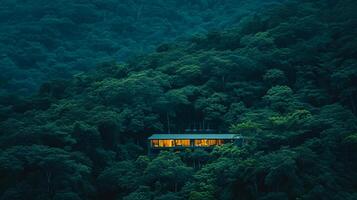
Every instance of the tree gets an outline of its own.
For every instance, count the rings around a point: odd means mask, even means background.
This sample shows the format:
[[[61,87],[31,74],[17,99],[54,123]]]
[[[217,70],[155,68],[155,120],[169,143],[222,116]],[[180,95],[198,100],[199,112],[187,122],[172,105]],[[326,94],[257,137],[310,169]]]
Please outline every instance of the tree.
[[[248,110],[242,101],[238,103],[232,103],[229,108],[227,113],[224,116],[224,122],[228,125],[232,124],[237,123],[241,120],[242,114],[246,112]]]
[[[286,86],[274,86],[268,90],[266,94],[263,98],[264,100],[268,101],[272,109],[273,109],[279,112],[283,113],[288,111],[291,110],[294,105],[295,102],[294,101],[293,92],[290,87]]]
[[[341,101],[350,106],[353,112],[356,113],[357,111],[357,107],[356,103],[357,99],[357,91],[355,87],[357,80],[356,60],[348,60],[344,62],[342,66],[335,71],[334,72],[331,76],[331,80],[336,90],[339,90],[338,94],[339,93]]]
[[[112,111],[102,110],[102,108],[97,108],[93,110],[93,116],[91,116],[91,122],[95,124],[97,130],[100,135],[101,139],[103,142],[103,146],[106,148],[114,148],[116,144],[116,143],[120,138],[120,133],[123,131],[124,127],[124,120],[121,114],[122,113],[119,113],[115,110]]]
[[[163,87],[167,87],[169,85],[167,76],[159,72],[155,72],[151,70],[147,70],[139,73],[130,74],[129,76],[123,79],[107,78],[99,82],[96,82],[93,86],[92,97],[99,98],[105,104],[116,105],[125,104],[129,104],[129,105],[137,103],[142,104],[142,103],[150,105],[156,101],[163,93]]]
[[[302,183],[298,175],[297,170],[298,172],[297,166],[294,155],[295,152],[291,152],[282,150],[278,153],[273,153],[266,156],[262,159],[262,166],[265,166],[268,172],[265,178],[264,183],[269,189],[269,191],[276,192],[283,192],[287,193],[289,197],[296,197],[301,192],[302,188]]]
[[[102,144],[100,134],[96,128],[87,124],[83,122],[76,122],[73,127],[73,134],[77,142],[76,142],[75,146],[76,150],[81,150],[79,151],[85,152],[89,154],[93,153],[94,148],[92,147],[101,147]]]
[[[312,114],[309,111],[305,110],[297,110],[284,116],[273,116],[269,118],[269,119],[274,127],[281,130],[296,130],[301,129],[308,124],[309,120],[313,119],[312,118]]]
[[[244,122],[236,124],[232,124],[230,128],[230,132],[237,134],[242,134],[248,136],[252,136],[250,135],[255,134],[262,130],[262,125],[258,123],[250,121],[246,121],[248,122]]]
[[[274,41],[272,37],[270,36],[268,32],[259,32],[253,35],[246,35],[242,38],[241,39],[241,44],[249,48],[256,48],[259,50],[264,51],[268,51],[275,47]]]
[[[210,192],[198,192],[195,191],[191,192],[189,196],[189,200],[200,200],[202,199],[213,200],[215,199]]]
[[[178,155],[175,155],[175,153],[164,151],[159,154],[156,158],[151,161],[145,170],[145,174],[146,180],[149,185],[154,185],[155,182],[159,182],[162,186],[165,191],[172,191],[177,192],[185,183],[187,181],[192,177],[193,172],[192,168],[185,166]]]
[[[222,120],[222,115],[226,112],[227,106],[226,108],[225,102],[227,101],[227,97],[225,94],[221,93],[215,93],[213,94],[207,98],[202,98],[197,100],[195,104],[196,108],[203,111],[204,116],[205,120],[209,121],[216,124],[220,121]]]
[[[140,186],[137,190],[124,197],[123,196],[123,200],[144,200],[151,199],[152,195],[152,192],[150,192],[150,188],[146,186]]]
[[[124,161],[118,162],[113,164],[109,167],[102,171],[97,180],[98,182],[98,186],[101,198],[112,199],[118,195],[127,194],[136,190],[142,181],[141,179],[142,173],[137,167],[134,161]]]
[[[167,199],[172,200],[184,200],[184,199],[181,194],[177,193],[168,192],[168,193],[162,195],[158,197],[155,197],[154,200],[169,200]]]
[[[191,154],[190,152],[190,156],[193,162],[193,167],[195,170],[196,166],[199,170],[200,169],[202,165],[210,159],[210,157],[207,151],[202,150],[198,149],[196,150],[194,150]]]
[[[190,110],[191,108],[190,104],[192,100],[190,100],[196,96],[198,92],[198,88],[194,86],[190,85],[189,85],[182,88],[168,90],[164,95],[160,97],[153,107],[158,112],[162,115],[165,120],[166,118],[166,130],[170,133],[172,127],[175,127],[172,125],[176,125],[175,121],[174,121],[178,114],[182,113],[183,111],[186,116],[185,110],[188,106]],[[186,122],[185,120],[181,120],[181,121]],[[193,112],[192,109],[191,112]]]
[[[282,71],[278,69],[271,69],[267,70],[263,77],[263,80],[267,82],[270,86],[281,85],[285,84],[287,79],[283,71]]]
[[[184,85],[191,84],[199,83],[199,81],[201,78],[202,74],[201,67],[197,65],[192,64],[190,65],[186,65],[182,66],[176,70],[176,73],[174,73],[178,76],[174,78],[174,83],[176,86],[180,86]]]
[[[4,150],[0,155],[0,168],[2,172],[2,176],[7,180],[4,195],[10,198],[11,191],[21,189],[21,181],[32,185],[32,189],[30,193],[16,193],[11,195],[30,195],[33,197],[41,197],[51,199],[62,194],[62,192],[70,192],[75,191],[79,196],[84,197],[90,194],[92,187],[89,182],[89,175],[91,172],[90,162],[82,155],[78,153],[70,153],[64,150],[40,145],[34,145],[30,146],[17,146]],[[26,198],[26,196],[22,196],[22,198]]]
[[[45,1],[1,0],[0,19],[0,59],[0,144],[0,199],[109,199],[225,199],[355,199],[357,182],[356,143],[357,124],[356,111],[356,5],[356,1],[310,0],[259,1],[211,0],[179,0],[81,1],[80,5],[76,1],[65,0],[61,3]],[[179,132],[191,124],[203,121],[220,134],[229,130],[234,134],[242,134],[246,139],[245,145],[226,144],[215,147],[211,152],[204,150],[164,151],[157,155],[145,156],[148,135],[168,129],[170,133]],[[174,39],[170,36],[190,32],[202,32],[214,26],[219,29],[190,40],[181,39],[159,47],[156,52],[124,59],[128,56],[156,48],[151,45],[162,39]],[[106,62],[97,65],[98,59],[111,60],[115,57],[124,63]],[[39,82],[44,82],[39,92],[25,96],[38,87]],[[238,24],[234,29],[224,29],[233,23]],[[58,81],[47,81],[54,78]]]

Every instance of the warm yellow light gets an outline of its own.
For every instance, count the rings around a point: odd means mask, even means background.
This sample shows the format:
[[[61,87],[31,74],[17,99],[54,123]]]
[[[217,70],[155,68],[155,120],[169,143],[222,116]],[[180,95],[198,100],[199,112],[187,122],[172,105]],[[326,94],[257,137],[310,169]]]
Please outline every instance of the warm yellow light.
[[[179,146],[188,147],[190,146],[190,140],[188,139],[184,139],[180,140],[175,140],[175,146]]]
[[[223,144],[223,140],[216,139],[218,140],[212,139],[198,139],[200,140],[195,140],[195,146],[202,147],[206,147],[210,146],[221,145]]]
[[[159,147],[159,140],[151,140],[151,143],[152,147]]]
[[[159,147],[174,147],[174,140],[159,140]]]
[[[191,145],[191,141],[188,139],[183,139],[175,140],[169,139],[165,139],[163,140],[151,140],[151,146],[154,147],[158,148],[167,147],[190,147]],[[196,139],[193,144],[197,147],[208,147],[212,146],[221,145],[224,143],[224,140],[216,139]]]

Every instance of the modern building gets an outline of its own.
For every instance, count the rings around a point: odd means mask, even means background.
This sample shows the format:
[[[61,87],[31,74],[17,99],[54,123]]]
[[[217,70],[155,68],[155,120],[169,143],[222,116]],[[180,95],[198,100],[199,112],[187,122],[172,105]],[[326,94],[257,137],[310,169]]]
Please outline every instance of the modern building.
[[[154,134],[148,138],[149,144],[149,152],[154,153],[166,149],[175,149],[180,150],[178,149],[192,148],[190,149],[201,148],[208,149],[218,145],[229,143],[234,143],[238,145],[243,145],[243,139],[240,135],[232,134],[223,134],[201,133],[194,133],[190,134],[184,133],[186,134]]]

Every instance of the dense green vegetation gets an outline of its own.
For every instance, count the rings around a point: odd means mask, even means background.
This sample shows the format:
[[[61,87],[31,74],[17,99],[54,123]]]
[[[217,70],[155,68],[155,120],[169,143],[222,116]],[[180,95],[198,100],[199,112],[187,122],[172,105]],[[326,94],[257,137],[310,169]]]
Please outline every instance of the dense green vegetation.
[[[0,5],[0,69],[3,73],[0,74],[0,92],[12,92],[31,93],[37,90],[40,84],[51,79],[60,77],[67,78],[76,73],[93,69],[96,63],[111,60],[125,61],[130,56],[147,52],[153,50],[156,44],[198,33],[204,33],[208,30],[225,28],[238,23],[243,16],[250,12],[277,0],[267,0],[263,3],[257,0],[164,0],[92,0],[88,1],[78,0],[62,0],[58,1],[38,0],[1,0]]]
[[[97,199],[134,200],[149,199],[200,200],[227,199],[264,200],[327,199],[336,200],[357,199],[357,104],[357,40],[357,3],[352,0],[335,1],[331,0],[290,0],[283,3],[274,4],[258,13],[249,14],[243,18],[235,28],[223,31],[216,31],[184,41],[162,44],[156,48],[156,52],[131,59],[127,63],[104,62],[98,65],[95,71],[78,74],[71,79],[51,81],[42,85],[38,93],[30,97],[2,96],[0,104],[0,199],[48,199],[61,200]],[[181,130],[191,123],[204,120],[213,128],[244,135],[250,142],[242,148],[230,145],[218,146],[211,152],[202,151],[164,152],[152,157],[146,156],[146,138],[155,131],[162,130]]]

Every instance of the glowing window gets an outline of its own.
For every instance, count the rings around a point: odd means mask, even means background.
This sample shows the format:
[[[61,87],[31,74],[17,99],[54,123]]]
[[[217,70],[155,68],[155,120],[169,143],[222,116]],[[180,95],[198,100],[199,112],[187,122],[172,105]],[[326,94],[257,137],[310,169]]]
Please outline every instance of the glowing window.
[[[174,140],[159,140],[159,147],[174,147]]]
[[[175,140],[175,146],[179,146],[188,147],[190,146],[190,140],[188,139],[184,139],[180,140]]]
[[[151,140],[152,147],[159,147],[159,141],[157,140]]]
[[[216,139],[218,140],[212,139],[197,139],[199,140],[195,140],[195,146],[202,147],[206,147],[210,146],[221,145],[223,144],[223,140]]]
[[[208,146],[208,140],[206,139],[198,139],[194,141],[195,145],[195,146],[202,147]]]
[[[208,140],[207,142],[209,146],[222,145],[223,144],[223,140],[218,139],[216,140]]]

